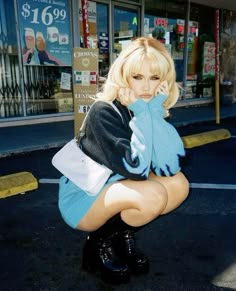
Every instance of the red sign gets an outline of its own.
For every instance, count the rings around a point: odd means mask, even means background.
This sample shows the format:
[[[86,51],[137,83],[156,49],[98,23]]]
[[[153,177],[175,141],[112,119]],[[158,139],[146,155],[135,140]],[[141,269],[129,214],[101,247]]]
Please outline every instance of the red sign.
[[[219,73],[219,10],[218,8],[215,12],[215,78],[218,82],[220,78]]]
[[[210,77],[215,75],[215,43],[213,42],[205,42],[203,46],[203,77]]]
[[[84,42],[83,40],[84,46],[84,48],[88,48],[88,39],[89,33],[88,20],[87,5],[87,3],[88,5],[87,0],[81,0],[82,12],[82,16],[83,30]]]
[[[154,21],[154,26],[160,26],[167,27],[168,22],[166,18],[155,18]]]

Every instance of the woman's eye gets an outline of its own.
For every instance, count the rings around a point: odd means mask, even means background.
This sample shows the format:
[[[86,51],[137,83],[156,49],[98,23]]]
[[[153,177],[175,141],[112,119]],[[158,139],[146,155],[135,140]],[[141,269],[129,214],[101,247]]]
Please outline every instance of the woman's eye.
[[[137,80],[141,80],[142,78],[142,76],[140,75],[133,75],[133,79]]]
[[[160,77],[158,76],[153,76],[152,75],[151,80],[160,80]]]

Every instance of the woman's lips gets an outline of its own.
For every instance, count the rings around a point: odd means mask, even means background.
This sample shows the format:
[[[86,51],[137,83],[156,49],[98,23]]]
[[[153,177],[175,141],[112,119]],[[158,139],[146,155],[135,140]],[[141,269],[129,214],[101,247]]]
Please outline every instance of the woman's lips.
[[[153,96],[149,94],[143,94],[139,96],[141,97],[139,98],[151,98]]]

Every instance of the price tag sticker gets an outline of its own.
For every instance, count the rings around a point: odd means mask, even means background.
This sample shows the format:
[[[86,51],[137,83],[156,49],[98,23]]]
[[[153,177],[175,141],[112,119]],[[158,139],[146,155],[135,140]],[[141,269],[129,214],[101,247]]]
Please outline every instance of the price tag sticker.
[[[87,113],[90,109],[91,105],[79,105],[78,109],[78,113]]]

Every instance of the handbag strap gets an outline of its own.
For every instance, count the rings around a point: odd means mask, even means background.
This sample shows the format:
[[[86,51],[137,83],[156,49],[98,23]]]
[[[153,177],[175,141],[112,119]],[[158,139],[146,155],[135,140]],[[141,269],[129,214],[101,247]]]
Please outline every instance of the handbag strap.
[[[87,120],[87,118],[89,113],[89,111],[86,115],[80,128],[78,136],[77,137],[76,136],[77,144],[81,138],[85,135],[85,131]],[[119,114],[121,118],[123,123],[124,123],[123,117],[122,116],[119,110],[116,105],[113,102],[103,101],[111,105],[115,111]],[[96,101],[91,105],[90,109],[91,111],[91,108],[97,101],[101,101],[102,100],[98,100]]]

